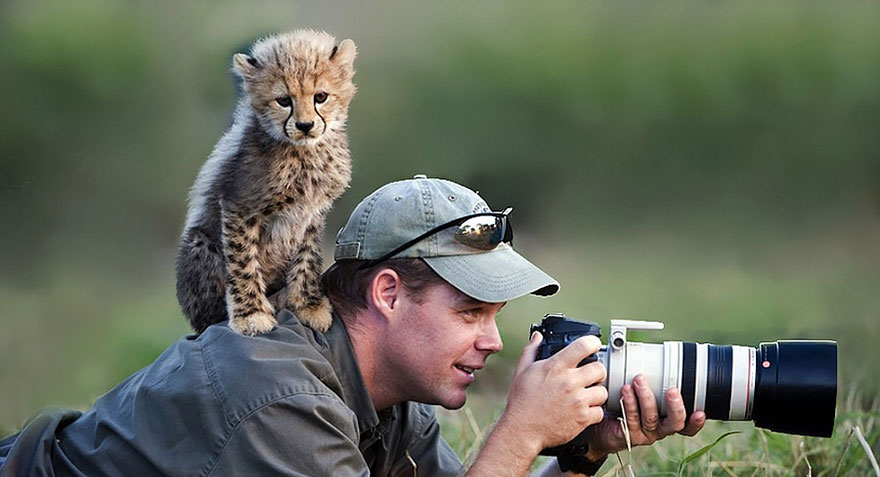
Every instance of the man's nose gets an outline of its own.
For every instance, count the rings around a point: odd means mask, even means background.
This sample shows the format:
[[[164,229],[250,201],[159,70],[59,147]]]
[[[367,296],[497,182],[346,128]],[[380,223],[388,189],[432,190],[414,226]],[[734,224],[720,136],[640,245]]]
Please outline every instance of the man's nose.
[[[314,121],[302,122],[297,121],[294,126],[299,130],[306,133],[310,131],[314,125]]]
[[[477,338],[475,345],[479,350],[488,351],[491,353],[496,353],[502,350],[503,344],[499,331],[495,322],[495,320],[491,320],[483,329],[483,333]]]

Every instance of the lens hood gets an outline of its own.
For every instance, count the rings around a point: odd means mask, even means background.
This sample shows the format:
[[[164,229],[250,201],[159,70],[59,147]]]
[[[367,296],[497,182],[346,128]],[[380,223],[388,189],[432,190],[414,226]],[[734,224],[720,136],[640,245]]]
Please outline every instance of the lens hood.
[[[756,426],[783,433],[825,437],[831,437],[834,423],[837,391],[837,343],[830,341],[787,340],[760,344],[756,374],[754,411],[752,416]]]

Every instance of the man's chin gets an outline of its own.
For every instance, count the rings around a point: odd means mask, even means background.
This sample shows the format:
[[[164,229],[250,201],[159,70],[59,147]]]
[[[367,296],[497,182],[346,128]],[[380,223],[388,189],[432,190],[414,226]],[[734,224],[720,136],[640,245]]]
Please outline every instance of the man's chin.
[[[453,405],[441,405],[444,409],[451,410],[453,411],[462,408],[465,403],[461,402]]]
[[[445,400],[437,404],[448,410],[455,410],[459,409],[465,405],[466,401],[466,394],[462,393],[461,397],[454,398]]]

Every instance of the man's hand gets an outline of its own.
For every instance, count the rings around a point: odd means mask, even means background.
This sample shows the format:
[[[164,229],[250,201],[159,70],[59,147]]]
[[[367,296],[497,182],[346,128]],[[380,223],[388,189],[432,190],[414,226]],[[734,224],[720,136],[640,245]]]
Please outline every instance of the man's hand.
[[[671,389],[666,392],[667,415],[661,421],[655,397],[643,375],[636,375],[632,385],[627,384],[621,389],[625,411],[625,418],[629,432],[632,446],[649,445],[671,434],[677,433],[692,436],[701,430],[705,423],[706,417],[704,412],[694,412],[686,424],[686,412],[682,398],[678,389]],[[619,451],[627,448],[626,439],[620,422],[614,417],[606,416],[601,423],[591,428],[590,449],[586,457],[593,462],[608,454]]]
[[[507,425],[516,430],[519,439],[531,442],[535,454],[545,448],[560,445],[574,438],[585,428],[600,422],[604,415],[602,407],[608,396],[606,388],[595,384],[604,382],[606,374],[605,366],[597,361],[578,368],[580,361],[600,350],[601,342],[594,336],[587,336],[578,339],[550,358],[535,362],[538,347],[542,340],[540,333],[535,333],[530,342],[524,349],[514,374],[506,409],[498,425]]]
[[[506,408],[467,475],[524,475],[541,450],[568,442],[586,428],[602,421],[604,414],[602,407],[607,398],[607,388],[596,384],[604,382],[606,374],[604,366],[597,361],[578,368],[580,361],[600,350],[601,342],[594,336],[581,337],[547,360],[535,361],[538,347],[543,339],[539,333],[535,333],[522,353],[513,378]]]

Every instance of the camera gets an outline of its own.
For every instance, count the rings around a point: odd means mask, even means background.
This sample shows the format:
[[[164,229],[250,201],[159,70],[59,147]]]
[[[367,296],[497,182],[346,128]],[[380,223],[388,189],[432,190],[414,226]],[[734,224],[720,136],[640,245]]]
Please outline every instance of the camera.
[[[694,411],[704,411],[708,419],[723,420],[751,420],[759,427],[782,433],[826,437],[831,437],[835,417],[837,386],[837,345],[835,341],[813,340],[784,340],[761,343],[756,347],[673,341],[667,341],[660,344],[627,341],[627,330],[660,330],[664,325],[660,322],[625,320],[611,320],[609,341],[597,353],[582,361],[580,365],[595,361],[602,362],[607,370],[605,385],[609,396],[605,406],[606,412],[619,416],[622,412],[620,406],[621,388],[639,374],[644,375],[657,400],[661,416],[666,416],[665,392],[672,388],[679,388],[689,417]],[[540,324],[530,326],[530,335],[537,330],[543,337],[536,359],[547,359],[581,336],[591,335],[601,337],[601,328],[597,324],[570,319],[561,314],[546,314]],[[586,436],[584,432],[572,441],[562,446],[544,450],[544,455],[581,454],[586,450]]]

